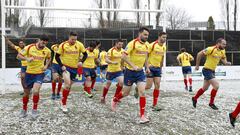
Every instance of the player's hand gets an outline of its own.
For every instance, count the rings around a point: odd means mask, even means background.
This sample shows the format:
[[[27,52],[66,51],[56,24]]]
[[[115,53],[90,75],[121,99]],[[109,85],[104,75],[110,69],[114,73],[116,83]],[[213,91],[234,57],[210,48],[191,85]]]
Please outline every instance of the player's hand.
[[[31,62],[35,59],[32,57],[28,58],[26,58],[27,63],[28,62]]]
[[[146,74],[149,74],[150,73],[150,69],[148,68],[146,68]]]
[[[78,62],[77,66],[80,67],[82,67],[83,63],[82,62]]]
[[[139,69],[137,66],[133,66],[133,70],[136,71],[140,70]]]
[[[66,67],[64,66],[61,67],[61,68],[63,71],[64,73],[66,71]]]
[[[117,62],[112,62],[112,64],[117,65],[119,63]]]
[[[229,65],[230,67],[231,63],[232,62],[226,62],[225,66],[226,65]]]
[[[44,66],[42,69],[42,71],[46,71],[47,67],[48,66]]]
[[[199,66],[196,66],[195,69],[197,72],[199,70]]]

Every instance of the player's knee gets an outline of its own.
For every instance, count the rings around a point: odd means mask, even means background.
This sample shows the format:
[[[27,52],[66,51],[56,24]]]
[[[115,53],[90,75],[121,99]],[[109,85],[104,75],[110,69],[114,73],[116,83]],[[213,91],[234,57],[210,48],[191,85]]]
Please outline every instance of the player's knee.
[[[118,86],[123,87],[123,82],[118,82]]]

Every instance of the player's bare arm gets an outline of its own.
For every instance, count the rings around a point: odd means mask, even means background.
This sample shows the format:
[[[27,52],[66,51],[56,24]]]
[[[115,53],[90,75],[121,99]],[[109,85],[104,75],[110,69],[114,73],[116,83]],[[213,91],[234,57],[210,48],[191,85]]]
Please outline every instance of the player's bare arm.
[[[195,70],[199,70],[200,62],[203,56],[204,58],[205,55],[204,50],[200,51],[197,55],[196,61],[196,65]]]
[[[7,44],[8,45],[13,49],[15,49],[15,47],[16,45],[11,42],[6,36],[4,36]]]
[[[119,64],[117,62],[111,61],[109,57],[107,55],[106,57],[106,63],[111,64]]]

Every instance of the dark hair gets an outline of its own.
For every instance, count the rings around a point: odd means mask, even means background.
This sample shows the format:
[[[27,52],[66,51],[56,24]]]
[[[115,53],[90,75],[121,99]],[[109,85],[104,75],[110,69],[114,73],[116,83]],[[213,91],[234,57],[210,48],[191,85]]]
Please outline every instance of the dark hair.
[[[180,51],[180,53],[186,52],[186,49],[185,48],[181,48]]]
[[[120,39],[115,40],[114,45],[120,42],[123,42],[123,40],[119,38]]]
[[[96,42],[90,42],[89,45],[89,47],[94,48],[96,48]]]
[[[139,29],[139,33],[141,33],[145,30],[149,32],[149,29],[146,27],[140,27]]]
[[[24,42],[24,40],[22,39],[20,39],[19,42]]]
[[[218,43],[222,43],[222,40],[224,40],[224,38],[218,38],[216,41],[217,45]]]
[[[102,43],[98,40],[96,42],[95,40],[96,46]]]
[[[165,32],[161,32],[157,35],[160,37],[163,35],[167,35],[167,33]]]
[[[77,33],[75,32],[70,32],[69,36],[77,36]]]
[[[44,34],[45,35],[41,35],[40,38],[40,40],[45,41],[49,41],[49,37],[48,36]]]

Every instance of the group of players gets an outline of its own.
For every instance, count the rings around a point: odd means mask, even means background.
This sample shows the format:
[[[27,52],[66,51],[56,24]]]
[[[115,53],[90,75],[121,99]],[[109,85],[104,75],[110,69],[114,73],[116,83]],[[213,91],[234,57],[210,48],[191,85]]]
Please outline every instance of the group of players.
[[[6,38],[7,44],[18,51],[17,57],[21,62],[21,81],[24,91],[22,100],[23,106],[19,117],[27,117],[27,107],[31,90],[32,90],[33,102],[32,117],[37,119],[38,113],[39,92],[43,81],[44,75],[44,71],[51,65],[53,78],[52,81],[52,99],[61,99],[60,103],[61,108],[64,113],[68,112],[67,101],[72,85],[77,74],[82,74],[85,76],[84,89],[85,94],[90,98],[93,96],[91,91],[93,90],[97,75],[96,74],[96,66],[101,64],[101,77],[107,79],[105,86],[103,87],[102,94],[100,101],[104,104],[106,103],[106,96],[113,80],[117,80],[116,90],[111,103],[111,107],[112,111],[116,111],[117,105],[123,97],[129,95],[132,85],[136,82],[136,91],[139,98],[139,105],[140,123],[145,123],[149,122],[149,118],[145,114],[146,99],[144,91],[151,88],[154,83],[152,110],[157,111],[161,110],[157,105],[160,92],[160,84],[162,68],[164,60],[164,55],[166,51],[165,43],[168,35],[164,32],[160,32],[157,40],[148,44],[149,28],[141,27],[137,38],[129,42],[124,50],[123,47],[124,42],[120,39],[116,40],[112,48],[107,51],[101,52],[99,61],[99,50],[100,42],[90,42],[86,49],[83,44],[77,40],[77,34],[72,31],[69,35],[69,39],[62,43],[53,45],[51,48],[54,53],[54,56],[51,64],[51,51],[47,46],[49,38],[45,35],[42,35],[36,43],[25,46],[23,41],[19,41],[19,46],[14,45],[13,43]],[[196,65],[195,70],[199,70],[200,61],[206,55],[206,60],[202,71],[204,78],[204,82],[202,88],[200,88],[192,99],[193,106],[196,108],[198,98],[207,90],[210,85],[213,87],[209,104],[212,109],[216,110],[218,109],[214,103],[215,96],[219,87],[219,84],[215,78],[215,70],[220,60],[221,60],[224,65],[231,65],[231,63],[226,61],[225,48],[227,44],[225,39],[220,38],[216,41],[216,45],[207,48],[199,52],[196,59]],[[182,48],[177,58],[177,60],[182,67],[184,78],[185,89],[191,92],[192,90],[191,65],[190,62],[194,60],[191,54],[187,53],[186,49]],[[240,101],[235,110],[229,114],[230,122],[233,127],[240,110]],[[56,85],[57,81],[58,83],[57,93],[55,93]],[[106,69],[106,77],[103,72]],[[64,85],[62,89],[63,79],[64,81]],[[189,81],[189,89],[187,84]]]

